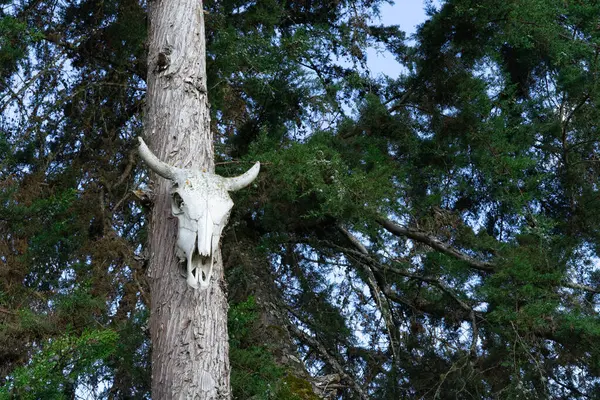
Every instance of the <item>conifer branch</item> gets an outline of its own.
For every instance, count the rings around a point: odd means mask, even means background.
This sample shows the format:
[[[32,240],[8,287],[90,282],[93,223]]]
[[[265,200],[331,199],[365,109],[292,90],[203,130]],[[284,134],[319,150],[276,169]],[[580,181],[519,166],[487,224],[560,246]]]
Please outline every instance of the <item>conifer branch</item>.
[[[600,294],[600,289],[591,287],[591,286],[575,283],[569,282],[565,282],[562,284],[566,287],[573,289],[582,290],[587,291],[593,293]]]
[[[394,363],[398,363],[399,361],[396,352],[396,347],[399,341],[396,332],[399,330],[394,321],[392,310],[385,295],[384,295],[380,289],[380,284],[372,270],[367,263],[359,263],[362,267],[367,279],[366,282],[376,303],[380,310],[384,320],[390,342],[390,347]],[[338,224],[338,228],[353,245],[365,256],[369,258],[369,253],[365,246],[352,234],[346,229]]]
[[[485,272],[494,272],[497,268],[496,264],[475,259],[453,248],[449,245],[419,230],[403,227],[388,220],[383,218],[378,218],[377,222],[389,232],[397,236],[404,236],[430,246],[434,249],[444,254],[448,255],[465,262],[475,269]],[[594,288],[590,286],[571,282],[561,282],[563,286],[568,288],[582,290],[594,293],[600,294],[600,289]]]
[[[475,269],[485,272],[494,272],[495,266],[491,263],[475,259],[465,254],[460,252],[449,245],[419,230],[403,227],[384,218],[377,218],[377,223],[378,223],[389,232],[397,236],[405,236],[421,243],[425,244],[442,253],[448,255],[465,262]]]
[[[346,381],[359,396],[362,400],[368,400],[368,397],[364,391],[354,378],[349,375],[335,357],[328,352],[326,346],[315,338],[300,329],[293,324],[288,324],[289,328],[295,336],[317,349],[320,354],[326,359],[328,364]]]

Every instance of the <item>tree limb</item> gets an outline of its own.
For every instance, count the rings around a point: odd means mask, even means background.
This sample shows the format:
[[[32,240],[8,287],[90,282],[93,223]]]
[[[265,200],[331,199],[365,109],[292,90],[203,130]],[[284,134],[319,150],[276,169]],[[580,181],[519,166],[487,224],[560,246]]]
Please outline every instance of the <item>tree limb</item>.
[[[361,399],[366,400],[370,399],[358,383],[350,375],[346,373],[341,364],[337,360],[337,359],[328,352],[326,348],[320,341],[301,330],[293,324],[288,324],[288,327],[294,335],[317,349],[319,352],[344,380],[351,386]]]
[[[372,270],[367,263],[358,262],[362,266],[366,276],[368,285],[372,295],[380,310],[384,320],[387,329],[390,342],[390,347],[394,362],[395,363],[399,362],[396,352],[396,346],[398,342],[397,333],[398,329],[394,321],[392,310],[387,299],[380,289],[379,283]],[[366,248],[358,239],[342,226],[338,224],[338,228],[355,247],[366,257],[370,259],[368,250]]]
[[[388,220],[380,217],[376,220],[381,226],[389,232],[397,236],[404,236],[427,245],[440,252],[465,262],[472,268],[485,272],[495,272],[497,268],[497,264],[478,260],[463,253],[453,248],[449,245],[419,230],[403,227]],[[587,291],[593,293],[600,294],[600,289],[594,288],[590,286],[576,283],[566,282],[560,284],[569,288]]]
[[[590,286],[576,283],[568,282],[563,282],[563,285],[568,288],[582,290],[587,291],[593,293],[600,294],[600,289],[594,288]]]
[[[458,251],[447,244],[421,231],[414,229],[403,227],[388,220],[380,217],[376,220],[381,226],[389,232],[397,236],[405,236],[421,243],[425,244],[442,253],[453,257],[469,264],[473,268],[485,272],[494,272],[495,266],[491,263],[478,260]]]

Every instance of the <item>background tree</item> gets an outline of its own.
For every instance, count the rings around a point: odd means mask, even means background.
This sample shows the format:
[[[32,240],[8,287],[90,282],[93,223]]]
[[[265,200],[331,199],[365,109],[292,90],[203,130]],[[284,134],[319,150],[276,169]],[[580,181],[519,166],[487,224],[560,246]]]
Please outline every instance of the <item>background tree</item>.
[[[597,75],[599,6],[589,3],[548,0],[479,2],[452,0],[429,10],[430,16],[410,43],[397,27],[378,26],[372,21],[378,2],[223,2],[206,4],[208,90],[218,172],[229,177],[246,169],[252,159],[264,164],[256,189],[239,194],[223,243],[223,258],[229,291],[232,387],[235,398],[323,398],[321,382],[338,390],[331,398],[598,398],[598,253],[600,217]],[[147,178],[132,152],[141,127],[141,106],[145,93],[145,2],[86,1],[75,4],[39,1],[3,5],[1,19],[2,175],[0,337],[2,392],[35,398],[43,387],[25,376],[52,376],[57,391],[67,397],[94,387],[99,397],[146,398],[149,392],[147,321],[148,296],[145,258],[147,201],[137,189]],[[387,48],[406,69],[400,77],[371,77],[365,65],[366,47],[376,44]]]

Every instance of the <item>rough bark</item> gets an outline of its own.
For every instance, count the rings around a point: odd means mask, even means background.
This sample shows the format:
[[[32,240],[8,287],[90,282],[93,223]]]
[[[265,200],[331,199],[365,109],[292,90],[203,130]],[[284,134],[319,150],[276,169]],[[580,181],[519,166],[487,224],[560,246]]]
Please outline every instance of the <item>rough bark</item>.
[[[185,278],[180,275],[178,262],[175,252],[177,230],[176,221],[171,215],[168,190],[170,183],[154,174],[155,198],[150,224],[149,244],[150,248],[149,273],[151,292],[151,311],[150,324],[152,344],[152,399],[230,399],[227,321],[227,307],[221,255],[217,253],[211,285],[207,290],[195,290],[187,286]],[[147,110],[145,132],[151,149],[158,158],[173,166],[184,168],[196,168],[214,172],[213,148],[206,87],[204,26],[202,2],[197,0],[155,0],[149,2],[149,36]]]

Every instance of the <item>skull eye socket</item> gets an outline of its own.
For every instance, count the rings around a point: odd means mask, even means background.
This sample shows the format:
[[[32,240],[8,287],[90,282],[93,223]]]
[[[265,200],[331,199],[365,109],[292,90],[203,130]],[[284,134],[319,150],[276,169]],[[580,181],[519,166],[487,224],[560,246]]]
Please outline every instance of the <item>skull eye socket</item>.
[[[183,210],[184,202],[181,196],[176,192],[172,194],[172,210],[173,214],[179,214],[183,213]]]

